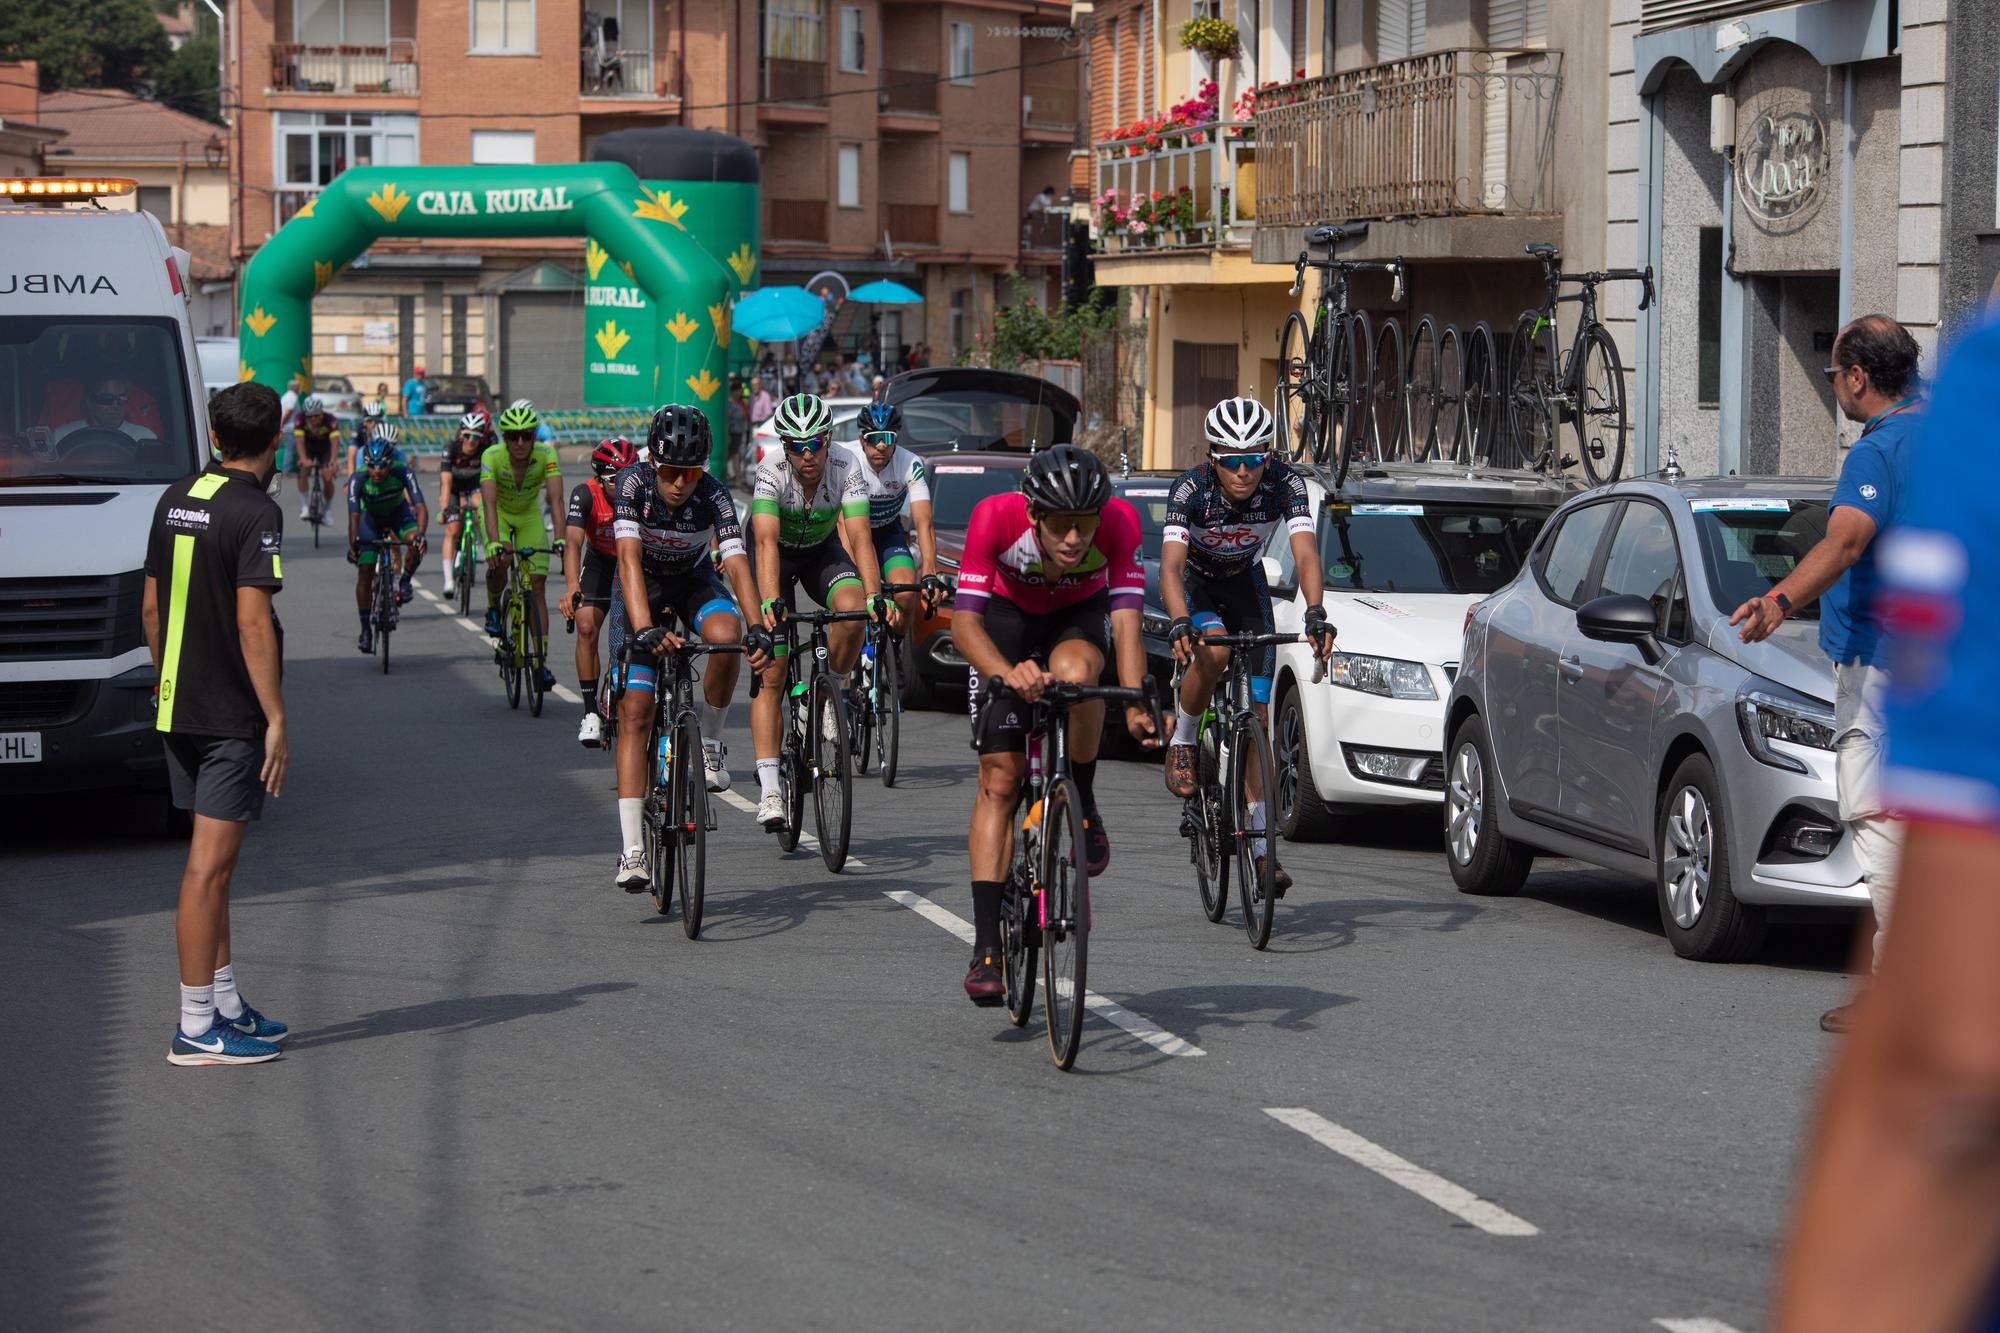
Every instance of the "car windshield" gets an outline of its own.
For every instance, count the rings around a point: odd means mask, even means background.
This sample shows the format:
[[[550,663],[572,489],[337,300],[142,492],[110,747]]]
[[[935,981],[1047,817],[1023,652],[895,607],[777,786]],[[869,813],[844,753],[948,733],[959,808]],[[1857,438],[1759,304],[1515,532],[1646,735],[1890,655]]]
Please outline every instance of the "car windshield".
[[[900,442],[917,451],[949,449],[1043,449],[1065,441],[1056,434],[1063,420],[1050,405],[1014,395],[984,390],[954,389],[902,402],[905,426]]]
[[[1535,506],[1414,503],[1344,504],[1330,500],[1323,509],[1319,540],[1328,589],[1410,594],[1431,593],[1484,595],[1498,590],[1516,575],[1551,509]]]
[[[1008,493],[1020,488],[1021,469],[987,464],[942,461],[930,469],[929,485],[932,493],[933,526],[940,529],[963,529],[968,526],[973,508],[982,500],[992,495]]]
[[[1141,555],[1143,559],[1156,560],[1160,557],[1170,482],[1163,480],[1157,485],[1133,486],[1116,492],[1133,506],[1139,517],[1142,533]]]
[[[1732,609],[1764,593],[1788,576],[1808,550],[1825,535],[1829,510],[1824,501],[1769,499],[1743,500],[1696,500],[1691,502],[1711,593],[1718,608]],[[1796,607],[1793,619],[1818,620],[1819,606],[1816,600]]]
[[[430,380],[430,395],[432,399],[465,399],[469,401],[484,396],[483,386],[478,379],[462,377],[443,377]]]
[[[0,317],[0,486],[61,482],[172,482],[198,469],[194,427],[186,393],[187,373],[175,322],[169,319],[88,319],[53,316]]]
[[[314,380],[315,391],[348,394],[354,393],[353,385],[346,375],[315,375]]]

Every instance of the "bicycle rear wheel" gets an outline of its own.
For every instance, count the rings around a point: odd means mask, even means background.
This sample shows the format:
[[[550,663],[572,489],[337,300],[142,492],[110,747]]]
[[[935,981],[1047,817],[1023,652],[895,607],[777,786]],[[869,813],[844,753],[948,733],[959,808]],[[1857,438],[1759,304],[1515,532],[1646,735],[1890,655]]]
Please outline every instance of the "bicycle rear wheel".
[[[390,669],[390,643],[392,620],[394,609],[391,575],[387,569],[378,562],[374,594],[374,615],[377,621],[377,640],[383,674],[388,674]]]
[[[1269,829],[1269,797],[1275,790],[1275,774],[1268,739],[1263,728],[1253,718],[1242,721],[1232,732],[1229,784],[1239,897],[1244,914],[1246,931],[1254,949],[1265,949],[1271,933],[1275,905],[1273,835]],[[1254,853],[1256,838],[1250,835],[1251,819],[1248,778],[1254,772],[1259,778],[1266,811],[1263,821],[1267,853],[1260,872]]]
[[[477,555],[471,538],[467,535],[462,537],[458,557],[458,567],[456,573],[458,614],[462,617],[469,617],[472,603],[473,577],[478,567]]]
[[[1287,316],[1279,339],[1278,390],[1275,406],[1279,429],[1279,452],[1288,462],[1299,463],[1317,456],[1318,436],[1322,423],[1324,386],[1320,381],[1321,349],[1314,347],[1312,336],[1304,317],[1296,310]]]
[[[1386,462],[1401,461],[1409,456],[1403,411],[1405,378],[1407,369],[1403,331],[1398,320],[1391,316],[1385,320],[1374,339],[1370,388],[1370,426],[1376,458]]]
[[[1517,318],[1510,347],[1507,406],[1512,443],[1516,451],[1516,465],[1551,471],[1556,462],[1555,424],[1546,386],[1552,384],[1556,359],[1553,324],[1545,320],[1539,310],[1527,310]]]
[[[1444,460],[1456,460],[1462,449],[1465,429],[1464,402],[1464,347],[1461,333],[1455,324],[1444,326],[1439,339],[1437,373],[1438,410],[1435,424],[1437,456]]]
[[[1229,860],[1224,850],[1226,843],[1225,811],[1217,778],[1219,766],[1217,748],[1219,730],[1212,715],[1206,715],[1196,745],[1196,790],[1188,805],[1188,815],[1193,827],[1192,851],[1204,914],[1211,923],[1220,923],[1227,909]]]
[[[1485,464],[1492,451],[1497,394],[1497,356],[1491,327],[1484,321],[1479,321],[1465,338],[1462,400],[1464,428],[1460,434],[1462,448],[1452,461],[1466,465]]]
[[[693,713],[685,713],[676,726],[673,823],[677,839],[676,880],[684,930],[688,939],[698,939],[702,923],[705,892],[706,779],[702,761],[701,736]]]
[[[1033,1011],[1039,944],[1039,931],[1033,916],[1036,902],[1031,886],[1024,877],[1024,867],[1032,863],[1034,848],[1030,845],[1016,861],[1005,888],[1000,921],[1000,939],[1006,1006],[1011,1024],[1017,1028],[1025,1025]]]
[[[777,833],[781,851],[789,853],[797,847],[803,828],[804,794],[810,778],[801,744],[797,737],[787,740],[781,752],[779,778],[781,799],[786,820]]]
[[[879,710],[876,733],[880,780],[885,787],[893,787],[896,780],[899,756],[901,697],[901,669],[899,652],[893,650],[878,660],[876,704]],[[890,642],[898,645],[902,638],[899,633]]]
[[[1063,777],[1051,785],[1044,800],[1041,824],[1041,883],[1043,927],[1041,940],[1048,1038],[1051,1056],[1058,1068],[1067,1070],[1073,1065],[1080,1042],[1087,990],[1087,960],[1090,905],[1087,859],[1083,847],[1082,814],[1073,781]]]
[[[846,859],[850,835],[852,782],[846,710],[841,692],[831,675],[823,673],[815,680],[809,722],[814,758],[814,792],[816,827],[822,859],[830,872],[839,873]]]
[[[1372,449],[1368,434],[1368,388],[1372,375],[1371,325],[1365,313],[1356,311],[1342,321],[1332,353],[1334,383],[1329,395],[1331,405],[1328,414],[1334,425],[1325,433],[1329,442],[1337,435],[1337,455],[1336,490],[1342,485],[1355,462],[1372,462]]]
[[[522,684],[516,635],[518,631],[518,605],[512,587],[503,590],[499,609],[502,632],[496,654],[500,660],[500,669],[510,707],[518,710]]]
[[[1578,456],[1590,485],[1597,486],[1616,480],[1621,473],[1625,454],[1626,402],[1622,368],[1615,343],[1604,326],[1594,324],[1587,329],[1578,348],[1572,374],[1577,402],[1570,422],[1577,440]]]
[[[1405,391],[1405,417],[1408,424],[1408,437],[1412,457],[1420,462],[1432,457],[1437,448],[1436,429],[1438,406],[1438,329],[1432,318],[1426,314],[1419,322],[1409,344],[1407,377]]]

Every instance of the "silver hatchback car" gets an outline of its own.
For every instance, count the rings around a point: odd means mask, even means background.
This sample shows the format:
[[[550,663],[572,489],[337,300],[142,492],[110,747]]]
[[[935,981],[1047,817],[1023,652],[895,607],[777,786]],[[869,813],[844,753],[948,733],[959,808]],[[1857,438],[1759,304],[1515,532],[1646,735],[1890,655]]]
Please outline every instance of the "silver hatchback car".
[[[1836,806],[1832,668],[1817,646],[1815,606],[1762,643],[1743,644],[1727,621],[1736,606],[1782,579],[1825,531],[1831,483],[1806,478],[1725,478],[1621,482],[1573,498],[1548,521],[1516,580],[1475,607],[1467,620],[1461,666],[1446,707],[1446,844],[1452,876],[1465,893],[1518,892],[1537,853],[1573,857],[1652,879],[1666,936],[1683,957],[1732,962],[1757,952],[1771,907],[1863,907],[1868,894]]]

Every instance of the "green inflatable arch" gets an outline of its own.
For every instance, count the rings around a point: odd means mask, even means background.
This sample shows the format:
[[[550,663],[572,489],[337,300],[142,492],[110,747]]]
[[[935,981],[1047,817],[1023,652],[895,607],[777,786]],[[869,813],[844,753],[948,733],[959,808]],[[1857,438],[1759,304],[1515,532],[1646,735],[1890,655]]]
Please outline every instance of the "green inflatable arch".
[[[471,238],[550,236],[586,236],[622,266],[658,309],[695,323],[697,335],[656,342],[658,398],[701,405],[719,439],[726,439],[724,381],[731,305],[737,285],[733,274],[684,228],[672,200],[646,187],[621,163],[586,164],[508,167],[354,168],[340,174],[257,251],[244,270],[241,286],[241,376],[283,389],[293,375],[311,375],[311,304],[315,295],[374,240],[389,236]]]

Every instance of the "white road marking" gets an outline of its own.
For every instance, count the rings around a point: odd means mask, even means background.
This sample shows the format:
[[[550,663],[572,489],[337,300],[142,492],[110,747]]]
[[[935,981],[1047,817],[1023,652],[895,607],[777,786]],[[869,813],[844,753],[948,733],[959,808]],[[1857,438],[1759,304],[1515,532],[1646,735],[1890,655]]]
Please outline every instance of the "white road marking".
[[[1353,1162],[1414,1193],[1482,1231],[1499,1236],[1534,1236],[1539,1229],[1521,1218],[1306,1108],[1266,1108],[1265,1113]]]
[[[556,697],[572,704],[581,705],[583,697],[567,686],[559,683],[549,692]]]
[[[971,923],[919,894],[903,890],[884,891],[888,897],[960,939],[966,945],[974,944],[977,932]]]
[[[1657,1318],[1651,1322],[1672,1333],[1739,1333],[1734,1327],[1721,1321],[1704,1317],[1681,1319]]]

